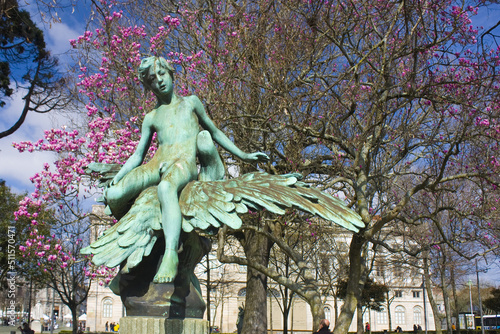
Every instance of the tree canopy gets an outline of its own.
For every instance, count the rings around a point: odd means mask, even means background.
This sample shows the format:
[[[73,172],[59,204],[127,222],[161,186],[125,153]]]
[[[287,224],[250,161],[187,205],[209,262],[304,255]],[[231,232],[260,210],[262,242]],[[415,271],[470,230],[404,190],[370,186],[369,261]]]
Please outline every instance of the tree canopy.
[[[23,94],[24,106],[16,123],[7,130],[0,132],[0,139],[15,132],[23,123],[29,111],[44,113],[56,109],[62,108],[68,103],[61,93],[64,81],[57,71],[57,60],[51,56],[47,48],[42,30],[38,28],[27,11],[20,8],[17,0],[2,1],[0,8],[0,107],[4,107],[7,99],[11,97],[16,92]]]
[[[386,300],[386,295],[388,291],[388,287],[386,285],[375,282],[372,278],[368,278],[364,286],[362,294],[359,302],[361,307],[371,309],[376,311],[380,311],[384,308],[384,304]],[[339,284],[337,292],[337,296],[342,299],[346,298],[347,292],[347,281],[341,280]]]
[[[484,300],[484,306],[491,310],[496,314],[500,314],[500,289],[498,288],[492,288],[490,293],[492,295]]]

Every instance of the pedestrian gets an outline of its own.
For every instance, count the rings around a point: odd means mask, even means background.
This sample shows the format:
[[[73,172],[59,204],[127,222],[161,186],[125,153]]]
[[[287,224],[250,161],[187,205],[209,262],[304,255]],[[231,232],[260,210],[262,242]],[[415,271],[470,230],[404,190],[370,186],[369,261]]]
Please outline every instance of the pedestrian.
[[[417,331],[420,332],[422,331],[422,328],[420,324],[418,324],[417,327]]]
[[[413,332],[416,334],[418,330],[418,328],[416,324],[414,324],[413,327]]]
[[[109,330],[109,324],[108,320],[105,324],[105,331],[108,332]]]
[[[331,332],[329,329],[329,327],[330,323],[328,319],[322,319],[320,322],[320,324],[318,330],[312,334],[331,334]]]
[[[402,331],[402,328],[399,326],[396,327],[396,332],[399,333],[403,332]]]
[[[33,330],[29,327],[28,323],[24,322],[22,326],[18,327],[18,328],[21,332],[21,334],[34,334],[34,330]]]
[[[371,330],[369,322],[366,322],[365,327],[365,331],[366,333],[370,333],[370,328]]]
[[[245,312],[243,307],[241,306],[239,306],[238,309],[239,309],[237,321],[236,325],[237,327],[237,334],[241,334],[242,328],[243,328],[244,314]]]

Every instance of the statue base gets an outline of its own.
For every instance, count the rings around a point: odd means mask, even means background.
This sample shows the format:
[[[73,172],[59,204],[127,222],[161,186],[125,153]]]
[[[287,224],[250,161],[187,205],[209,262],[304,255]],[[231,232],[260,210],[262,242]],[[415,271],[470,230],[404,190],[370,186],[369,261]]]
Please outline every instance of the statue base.
[[[205,320],[188,318],[184,319],[169,319],[157,317],[137,316],[128,316],[120,319],[120,334],[209,334],[209,322]]]
[[[210,248],[210,240],[199,236],[194,232],[182,234],[183,251],[179,255],[178,273],[172,283],[153,283],[153,279],[161,263],[165,246],[163,237],[159,237],[150,255],[144,258],[140,264],[129,272],[120,272],[113,280],[110,285],[111,290],[120,297],[126,309],[127,316],[138,317],[160,317],[172,319],[197,318],[202,319],[206,306],[201,294],[201,290],[198,279],[194,274],[194,269],[197,264]]]
[[[187,287],[183,288],[184,284],[162,283],[159,284],[151,283],[141,292],[135,289],[139,286],[139,283],[123,292],[122,291],[121,298],[123,303],[126,308],[127,316],[138,317],[146,316],[147,317],[161,317],[171,319],[176,319],[193,318],[202,319],[206,306],[199,291],[194,287],[192,283],[187,282]]]

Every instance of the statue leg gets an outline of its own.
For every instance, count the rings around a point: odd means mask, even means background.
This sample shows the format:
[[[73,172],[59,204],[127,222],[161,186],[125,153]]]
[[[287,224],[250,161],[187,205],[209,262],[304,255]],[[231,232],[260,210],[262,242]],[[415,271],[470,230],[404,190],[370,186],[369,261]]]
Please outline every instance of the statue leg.
[[[178,193],[187,183],[196,178],[196,169],[188,166],[178,163],[173,165],[163,174],[162,179],[158,186],[158,197],[160,202],[162,215],[162,224],[165,240],[165,252],[163,258],[156,274],[153,280],[156,283],[161,283],[172,282],[177,274],[179,238],[180,238],[182,217],[178,199]]]
[[[216,148],[214,144],[211,136],[208,131],[204,130],[199,133],[197,137],[197,144],[198,158],[200,162],[200,170],[198,178],[201,181],[209,181],[222,180],[225,174],[225,170],[224,165]]]
[[[152,168],[147,165],[142,165],[132,170],[126,175],[115,185],[111,186],[105,190],[105,197],[111,211],[115,217],[118,220],[126,214],[131,205],[131,201],[135,199],[141,192],[151,186],[157,185],[160,181],[160,177],[159,173],[151,173]]]

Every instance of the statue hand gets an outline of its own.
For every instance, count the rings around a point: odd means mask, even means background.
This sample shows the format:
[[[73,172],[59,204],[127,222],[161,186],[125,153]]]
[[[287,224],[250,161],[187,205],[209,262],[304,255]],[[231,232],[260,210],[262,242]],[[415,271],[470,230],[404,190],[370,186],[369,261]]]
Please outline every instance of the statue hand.
[[[255,152],[253,153],[249,153],[243,160],[248,161],[246,162],[263,161],[261,162],[269,161],[270,159],[265,153],[259,152]]]

